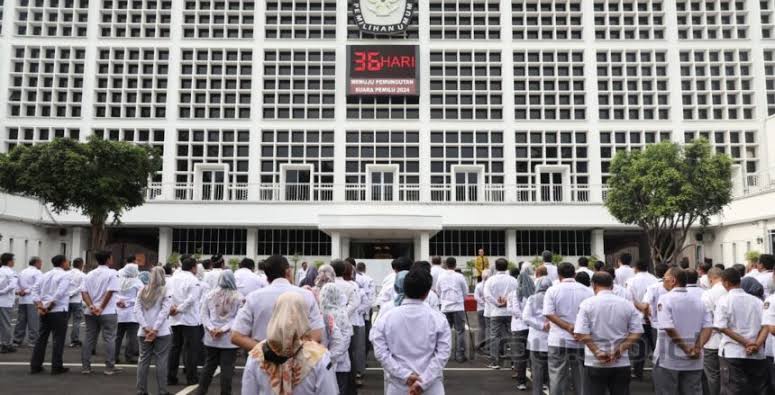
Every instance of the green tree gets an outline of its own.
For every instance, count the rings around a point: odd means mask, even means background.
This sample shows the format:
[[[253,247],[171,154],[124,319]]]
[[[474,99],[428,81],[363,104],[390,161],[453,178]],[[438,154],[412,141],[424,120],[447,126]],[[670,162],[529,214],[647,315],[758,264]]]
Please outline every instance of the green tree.
[[[643,229],[648,239],[652,259],[662,262],[672,262],[682,249],[690,228],[696,223],[706,227],[711,216],[719,213],[731,201],[731,160],[727,155],[714,153],[706,140],[702,139],[684,146],[669,141],[648,146],[643,151],[619,152],[611,163],[608,197],[605,204],[611,214],[622,223],[637,225]]]
[[[71,139],[56,139],[49,143],[27,146],[18,146],[6,154],[0,154],[0,190],[36,198],[47,204],[57,213],[76,209],[89,218],[91,230],[91,250],[103,248],[106,243],[106,224],[112,215],[113,224],[119,223],[122,213],[145,202],[145,191],[149,177],[161,168],[161,158],[151,147],[144,147],[121,142],[103,140],[94,136],[85,144]]]

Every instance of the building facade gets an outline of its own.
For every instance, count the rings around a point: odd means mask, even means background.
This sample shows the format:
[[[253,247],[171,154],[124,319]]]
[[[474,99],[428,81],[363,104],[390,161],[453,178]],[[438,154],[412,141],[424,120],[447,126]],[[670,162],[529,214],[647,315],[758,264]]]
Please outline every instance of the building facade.
[[[641,233],[612,219],[603,205],[610,162],[618,150],[634,150],[666,139],[682,143],[702,137],[735,160],[736,205],[753,195],[769,197],[774,149],[766,131],[766,118],[775,112],[775,0],[432,0],[409,3],[415,10],[403,33],[387,35],[362,32],[353,16],[356,0],[0,0],[0,150],[66,137],[84,140],[92,136],[153,146],[163,155],[163,169],[151,179],[145,205],[126,214],[110,241],[122,256],[138,249],[163,260],[173,252],[262,257],[277,252],[313,261],[348,255],[380,263],[399,254],[425,259],[435,254],[469,259],[478,249],[516,261],[550,249],[570,259],[580,256],[609,257],[621,251],[646,254]],[[84,254],[88,222],[76,213],[55,215],[20,198],[4,196],[2,247],[28,255],[59,250],[73,256]],[[355,95],[350,92],[351,46],[384,51],[394,45],[416,45],[416,94]],[[747,250],[770,251],[775,214],[744,216],[727,226],[752,227],[753,231],[722,227],[737,214],[728,211],[705,236],[699,231],[686,256],[740,262]],[[367,9],[381,2],[362,0]]]

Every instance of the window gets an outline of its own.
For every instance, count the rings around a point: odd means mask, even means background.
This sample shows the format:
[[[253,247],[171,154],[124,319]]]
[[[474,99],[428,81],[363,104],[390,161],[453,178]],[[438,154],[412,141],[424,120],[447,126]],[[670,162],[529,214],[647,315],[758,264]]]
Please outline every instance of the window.
[[[264,56],[263,118],[268,119],[333,119],[335,114],[335,91],[336,87],[335,74],[336,69],[335,58],[335,50],[307,50],[303,49],[291,50],[267,49]]]
[[[331,256],[331,240],[330,236],[316,229],[258,229],[257,236],[257,255],[283,255],[290,256],[294,255],[305,256]]]
[[[18,0],[16,8],[16,35],[21,36],[54,37],[86,37],[88,18],[89,0]]]
[[[167,49],[113,48],[100,48],[98,51],[97,72],[95,94],[95,116],[99,118],[165,118],[167,102],[167,76],[169,68],[169,53]]]
[[[394,176],[398,176],[399,194],[399,200],[419,200],[420,167],[419,152],[419,131],[390,130],[347,130],[346,135],[346,170],[345,179],[347,184],[346,191],[346,200],[365,200],[366,196],[365,186],[368,182],[369,172],[367,167],[371,165],[398,165],[398,172]]]
[[[265,14],[266,39],[336,39],[336,0],[267,0]]]
[[[500,0],[431,0],[429,5],[430,39],[500,39]]]
[[[173,228],[172,251],[182,254],[191,254],[214,255],[216,254],[244,256],[246,254],[247,234],[246,229],[219,228]]]
[[[347,119],[419,119],[419,104],[420,96],[385,96],[379,97],[357,96],[347,96]]]
[[[0,35],[2,35],[2,25],[4,9],[4,0],[0,0]]]
[[[768,110],[768,115],[775,115],[775,50],[769,49],[764,49],[764,63],[766,91]]]
[[[684,143],[690,143],[695,140],[703,138],[709,141],[717,153],[727,154],[732,159],[733,163],[741,166],[744,174],[750,174],[758,172],[758,151],[757,130],[690,130],[684,132]]]
[[[775,0],[759,0],[760,8],[760,12],[762,28],[762,39],[771,39],[775,38]]]
[[[702,1],[692,0],[676,0],[678,33],[680,39],[689,40],[741,39],[746,39],[748,34],[746,0],[706,0]]]
[[[505,241],[505,231],[501,230],[459,230],[450,229],[443,230],[430,238],[429,244],[430,256],[476,256],[479,249],[484,249],[486,255],[493,257],[504,256],[506,252]]]
[[[148,146],[152,147],[158,155],[164,156],[164,143],[165,129],[127,128],[111,128],[109,129],[94,129],[93,134],[102,139],[114,141],[121,141],[133,143],[137,145]],[[162,171],[161,169],[152,177],[151,182],[162,182]]]
[[[179,117],[186,119],[250,119],[252,60],[252,51],[247,49],[201,49],[182,49],[181,76],[179,96]]]
[[[516,248],[517,256],[538,256],[545,250],[547,250],[565,257],[587,256],[591,255],[591,232],[583,230],[518,230],[516,233]]]
[[[665,31],[665,16],[663,0],[595,0],[594,5],[595,39],[620,40],[659,40],[664,39]]]
[[[714,50],[693,49],[680,51],[683,116],[685,120],[748,120],[754,118],[754,99],[752,69],[752,65],[749,51],[740,49]]]
[[[512,0],[512,17],[513,39],[518,40],[581,40],[583,28],[582,13],[582,0]]]
[[[352,12],[354,0],[347,0],[347,38],[350,40],[357,40],[361,39],[366,40],[393,40],[400,41],[409,39],[416,40],[419,38],[419,4],[418,0],[405,0],[412,3],[415,11],[413,15],[412,20],[408,29],[406,32],[400,34],[388,35],[375,35],[365,32],[360,31],[359,27],[354,22],[354,17]]]
[[[334,166],[334,132],[330,130],[279,130],[265,129],[261,132],[260,177],[262,188],[267,187],[266,192],[262,192],[261,199],[266,200],[276,199],[272,193],[272,185],[281,183],[282,171],[283,164],[308,164],[312,166],[310,182],[314,192],[311,200],[333,200]]]
[[[583,131],[549,131],[532,130],[530,131],[515,131],[517,187],[523,191],[526,187],[539,185],[543,183],[541,179],[542,173],[537,170],[537,166],[549,165],[562,166],[567,166],[571,186],[588,185],[589,179],[587,133]],[[536,200],[520,196],[519,200]]]
[[[502,98],[501,55],[499,50],[446,50],[442,51],[431,51],[430,58],[430,85],[431,119],[466,120],[485,120],[502,118]]]
[[[22,145],[31,146],[36,144],[49,142],[56,138],[70,138],[75,140],[79,140],[80,134],[80,130],[77,128],[41,127],[6,127],[5,146],[6,152],[9,152],[18,145]]]
[[[172,0],[102,0],[101,19],[99,26],[101,38],[170,38],[170,31]]]
[[[666,54],[664,51],[640,50],[623,51],[597,51],[597,72],[599,117],[603,120],[668,120],[670,112]]]
[[[254,21],[255,5],[254,0],[186,0],[183,5],[183,39],[249,39],[254,37]]]
[[[514,52],[513,56],[515,119],[542,120],[546,119],[565,120],[584,120],[586,117],[584,67],[583,51],[547,50],[533,50],[525,51],[519,50]]]
[[[671,131],[636,130],[634,131],[620,130],[614,131],[600,131],[600,151],[602,180],[603,184],[607,184],[610,177],[610,165],[617,152],[624,151],[628,152],[642,150],[648,145],[671,140]]]
[[[233,195],[227,194],[228,200],[245,200],[241,194],[246,194],[249,165],[249,130],[221,129],[178,129],[177,134],[175,179],[176,185],[176,199],[181,200],[192,199],[194,190],[192,186],[199,177],[203,177],[201,181],[205,182],[207,176],[201,171],[197,175],[198,167],[206,165],[219,164],[226,165],[226,171],[221,170],[224,178],[220,182],[226,184]]]
[[[478,184],[482,175],[485,188],[492,188],[495,195],[488,200],[502,201],[505,170],[503,156],[503,131],[474,130],[431,131],[431,201],[459,201],[463,199],[452,199],[450,185]],[[478,165],[483,167],[483,174],[472,171],[456,171],[455,166],[463,166]],[[470,173],[476,173],[476,176],[469,176]]]
[[[8,102],[10,116],[19,117],[80,118],[83,99],[83,84],[84,64],[86,52],[84,48],[72,47],[50,47],[28,46],[26,47],[12,47],[13,57],[11,64],[10,83]]]

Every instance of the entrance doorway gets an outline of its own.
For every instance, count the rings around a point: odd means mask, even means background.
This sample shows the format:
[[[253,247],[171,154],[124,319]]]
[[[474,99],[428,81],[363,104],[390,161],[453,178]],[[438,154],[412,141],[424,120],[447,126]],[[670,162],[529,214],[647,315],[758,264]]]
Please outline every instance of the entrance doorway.
[[[414,259],[414,244],[412,240],[351,240],[350,245],[350,255],[356,259],[383,260],[391,260],[399,257],[404,256]]]

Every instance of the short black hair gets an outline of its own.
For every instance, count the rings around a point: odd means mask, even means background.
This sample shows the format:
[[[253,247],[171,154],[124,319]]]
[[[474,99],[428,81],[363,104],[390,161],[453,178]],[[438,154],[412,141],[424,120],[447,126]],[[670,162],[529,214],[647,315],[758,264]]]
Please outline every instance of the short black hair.
[[[358,262],[356,266],[356,270],[359,272],[365,272],[366,270],[366,264],[363,262]]]
[[[409,272],[404,279],[404,293],[407,298],[416,299],[422,299],[428,294],[432,286],[433,280],[429,271],[422,269],[416,268],[409,271]]]
[[[126,258],[126,263],[135,263],[135,259],[136,259],[134,255],[131,255]]]
[[[661,278],[662,278],[669,268],[666,264],[661,262],[657,262],[655,265],[655,273],[656,277]]]
[[[171,263],[168,263],[163,266],[163,268],[165,272],[166,273],[164,274],[168,276],[173,274],[173,267]]]
[[[430,274],[431,269],[431,265],[429,262],[425,261],[415,261],[412,266],[413,267],[409,270],[418,269],[427,270]]]
[[[357,263],[355,259],[351,257],[348,257],[343,260],[348,263],[350,263],[354,269]]]
[[[746,272],[746,268],[745,265],[741,264],[736,264],[732,266],[732,269],[737,270],[741,278],[745,276]]]
[[[111,256],[111,252],[103,250],[102,250],[95,252],[95,258],[97,261],[98,265],[106,265]]]
[[[456,259],[453,257],[447,257],[446,260],[446,265],[447,269],[452,269],[453,271],[456,267]]]
[[[29,263],[28,261],[29,266],[35,266],[38,262],[42,262],[42,260],[41,258],[37,256],[34,256],[30,258]]]
[[[83,267],[84,263],[84,262],[83,258],[79,257],[76,257],[72,262],[73,267],[80,269]]]
[[[564,279],[568,279],[575,278],[575,269],[574,265],[568,262],[563,262],[558,265],[557,270],[559,277]]]
[[[773,270],[774,267],[775,269],[775,256],[771,254],[761,254],[759,258],[759,262],[765,269],[766,270]]]
[[[283,278],[285,277],[287,271],[290,267],[288,260],[284,256],[280,255],[272,255],[264,261],[265,269],[264,269],[268,280],[270,283],[276,279]]]
[[[223,256],[220,254],[216,254],[211,257],[210,260],[211,263],[213,268],[223,268],[223,267],[225,263]]]
[[[331,266],[334,270],[336,277],[343,277],[345,272],[345,261],[341,259],[333,259],[330,264]]]
[[[394,265],[395,270],[400,271],[409,271],[413,263],[413,261],[407,257],[403,256],[399,257],[394,260],[395,266]]]
[[[255,269],[255,264],[254,260],[246,257],[247,258],[244,258],[240,261],[239,268],[246,268],[252,271]]]
[[[434,265],[440,265],[442,264],[442,260],[440,256],[433,256],[431,259],[431,263]]]
[[[65,256],[60,254],[55,256],[51,259],[52,265],[55,267],[61,267],[67,259]]]
[[[621,263],[625,265],[630,266],[631,263],[633,258],[631,254],[629,253],[621,253],[618,259]]]
[[[498,271],[506,271],[508,268],[508,261],[504,258],[498,258],[495,262],[495,269]]]
[[[648,271],[649,263],[647,260],[639,260],[637,261],[636,262],[635,267],[638,271],[642,272],[646,272]]]
[[[734,286],[738,286],[741,281],[741,276],[737,269],[731,268],[726,268],[721,274],[722,281],[728,282]]]
[[[707,274],[709,270],[713,267],[713,264],[710,262],[705,261],[705,262],[700,263],[698,266],[699,269],[703,271],[703,273]]]
[[[688,257],[683,257],[679,263],[680,268],[684,269],[688,269],[690,265],[690,262]]]
[[[725,271],[725,265],[722,263],[718,263],[713,266],[716,268],[718,268],[723,271],[724,269]]]
[[[615,279],[616,277],[615,270],[613,266],[609,265],[605,265],[601,270],[603,272],[604,272],[608,273],[611,277]]]
[[[685,287],[687,285],[687,281],[688,277],[686,271],[678,267],[671,267],[666,274],[669,274],[676,279],[677,286],[681,287]]]
[[[258,263],[257,268],[258,266],[258,270],[263,271],[267,270],[266,269],[266,264],[265,260],[260,260]]]
[[[686,273],[687,279],[687,285],[693,284],[697,284],[699,277],[699,276],[698,272],[694,269],[689,268],[691,269],[685,269],[684,272]]]
[[[591,281],[592,284],[603,288],[613,288],[613,282],[614,278],[606,271],[600,271],[593,274]]]
[[[197,266],[197,262],[195,258],[189,255],[187,255],[181,258],[181,270],[186,271],[190,271],[196,267]]]
[[[545,263],[552,263],[553,255],[553,254],[551,251],[545,250],[541,253],[544,264]]]
[[[205,270],[208,270],[212,268],[212,262],[210,259],[206,259],[201,262]]]
[[[606,266],[606,262],[604,261],[599,260],[594,263],[594,271],[601,271]]]
[[[575,281],[585,286],[590,286],[590,278],[588,274],[585,272],[581,271],[575,274]]]
[[[0,255],[0,265],[2,266],[6,266],[10,261],[14,260],[14,254],[12,253],[2,253],[4,254]]]
[[[589,259],[585,257],[581,257],[577,260],[577,264],[579,268],[584,267],[588,268],[589,264]]]

